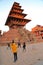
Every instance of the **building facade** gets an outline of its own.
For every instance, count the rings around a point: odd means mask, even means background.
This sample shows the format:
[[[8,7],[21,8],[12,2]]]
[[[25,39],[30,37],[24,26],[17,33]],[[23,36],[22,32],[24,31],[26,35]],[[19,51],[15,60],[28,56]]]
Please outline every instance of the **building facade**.
[[[34,33],[37,40],[38,41],[43,41],[43,26],[39,25],[35,26],[37,27],[32,28],[32,32]]]

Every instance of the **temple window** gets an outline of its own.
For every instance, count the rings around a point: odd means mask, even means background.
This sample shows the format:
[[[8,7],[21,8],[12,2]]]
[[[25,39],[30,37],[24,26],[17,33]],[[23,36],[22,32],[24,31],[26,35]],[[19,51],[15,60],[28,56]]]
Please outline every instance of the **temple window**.
[[[15,20],[18,21],[18,19]]]

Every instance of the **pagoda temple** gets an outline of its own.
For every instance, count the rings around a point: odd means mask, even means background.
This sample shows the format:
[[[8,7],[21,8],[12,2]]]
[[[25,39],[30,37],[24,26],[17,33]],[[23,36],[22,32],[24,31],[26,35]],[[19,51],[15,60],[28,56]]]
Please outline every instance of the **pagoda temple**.
[[[21,9],[20,3],[14,2],[14,3],[10,11],[7,19],[5,25],[9,26],[9,31],[8,32],[4,32],[1,38],[0,37],[0,42],[3,43],[5,43],[13,40],[18,41],[20,40],[21,42],[28,41],[30,38],[30,32],[25,29],[24,28],[24,27],[27,23],[31,21],[30,19],[26,19],[25,16],[28,15],[23,13],[24,9]]]
[[[31,20],[23,18],[28,14],[21,13],[25,10],[20,8],[22,7],[19,5],[21,3],[14,2],[14,3],[9,14],[6,22],[6,23],[4,24],[9,26],[9,28],[13,28],[18,27],[16,28],[20,27],[24,27],[26,24],[27,23],[31,21]]]
[[[43,41],[43,26],[39,25],[35,26],[33,29],[32,27],[32,31],[35,35],[37,41],[40,42],[38,41]]]

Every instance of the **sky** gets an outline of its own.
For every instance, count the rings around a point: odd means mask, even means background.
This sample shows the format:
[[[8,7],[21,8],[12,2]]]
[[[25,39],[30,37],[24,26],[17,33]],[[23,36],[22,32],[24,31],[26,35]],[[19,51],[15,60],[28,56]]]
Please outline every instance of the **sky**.
[[[23,13],[29,14],[24,18],[31,19],[31,21],[25,25],[25,27],[26,29],[31,31],[31,29],[37,25],[42,25],[43,27],[43,0],[0,0],[0,30],[4,31],[8,31],[9,29],[9,27],[4,25],[6,24],[5,23],[11,8],[14,2],[16,2],[21,3],[19,4],[23,7],[21,8],[25,10],[24,11]]]

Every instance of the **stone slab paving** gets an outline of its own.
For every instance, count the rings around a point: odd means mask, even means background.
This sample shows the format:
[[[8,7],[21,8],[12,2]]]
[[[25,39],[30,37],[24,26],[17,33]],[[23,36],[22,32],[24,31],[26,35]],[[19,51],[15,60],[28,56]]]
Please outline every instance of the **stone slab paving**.
[[[43,61],[39,61],[35,64],[33,65],[43,65]]]
[[[0,46],[0,65],[34,65],[40,62],[40,61],[43,62],[43,43],[39,43],[37,44],[27,44],[26,47],[26,52],[25,50],[24,52],[22,47],[20,48],[18,48],[18,59],[15,63],[13,60],[13,54],[10,48],[7,49],[7,46]]]

